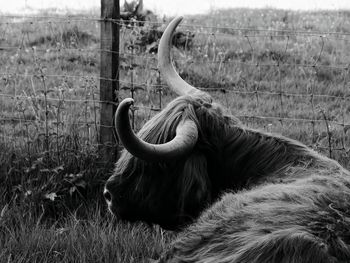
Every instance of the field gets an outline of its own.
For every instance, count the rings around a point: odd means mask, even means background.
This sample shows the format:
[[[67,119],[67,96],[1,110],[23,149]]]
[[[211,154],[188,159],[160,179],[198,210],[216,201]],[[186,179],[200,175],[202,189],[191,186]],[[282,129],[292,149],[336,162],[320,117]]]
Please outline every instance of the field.
[[[106,163],[101,156],[97,142],[99,119],[100,28],[97,13],[66,17],[44,13],[36,17],[27,18],[0,16],[0,247],[0,262],[144,262],[158,257],[176,235],[153,226],[117,222],[106,210],[102,195],[103,184],[113,171],[113,163]],[[183,47],[174,50],[175,63],[181,76],[193,85],[207,91],[226,108],[227,113],[238,116],[246,126],[284,134],[301,141],[318,151],[337,160],[350,169],[350,78],[349,74],[350,52],[350,12],[341,11],[297,12],[269,9],[235,9],[231,10],[216,10],[206,15],[186,17],[180,29],[190,36]],[[143,34],[164,24],[156,21],[142,26],[122,26],[120,38],[120,86],[119,99],[134,96],[136,103],[133,122],[136,131],[175,96],[162,82],[156,69],[156,54],[150,51],[152,43],[146,46],[140,45]]]

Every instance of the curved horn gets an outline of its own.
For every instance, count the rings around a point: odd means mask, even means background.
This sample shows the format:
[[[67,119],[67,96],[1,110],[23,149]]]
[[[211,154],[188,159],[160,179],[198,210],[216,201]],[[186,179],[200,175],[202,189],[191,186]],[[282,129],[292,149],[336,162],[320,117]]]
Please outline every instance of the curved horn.
[[[167,27],[164,32],[160,40],[158,51],[158,67],[162,76],[164,80],[171,89],[179,95],[185,95],[189,94],[200,93],[206,96],[210,96],[204,92],[203,92],[192,86],[186,82],[179,76],[174,67],[171,61],[170,50],[171,49],[173,33],[180,22],[182,21],[183,17],[179,16],[172,20]]]
[[[131,128],[130,124],[128,111],[134,100],[130,98],[126,98],[120,103],[115,116],[115,120],[116,130],[119,137],[125,148],[133,155],[141,159],[148,161],[165,161],[180,157],[185,155],[192,150],[196,143],[198,138],[198,130],[196,124],[191,120],[187,120],[179,124],[176,130],[176,136],[169,142],[162,144],[152,144],[144,141],[137,137]]]

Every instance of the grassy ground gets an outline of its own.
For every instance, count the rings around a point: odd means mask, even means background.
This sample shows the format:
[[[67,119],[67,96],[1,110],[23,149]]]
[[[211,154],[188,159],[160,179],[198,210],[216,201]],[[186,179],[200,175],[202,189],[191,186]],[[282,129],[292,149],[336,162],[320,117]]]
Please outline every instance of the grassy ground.
[[[0,257],[0,262],[147,262],[151,259],[157,259],[171,239],[171,233],[167,233],[157,227],[151,228],[142,224],[132,224],[116,222],[111,216],[101,216],[100,211],[101,207],[90,207],[88,216],[83,219],[79,219],[74,215],[70,215],[61,220],[61,222],[47,223],[42,223],[39,219],[26,217],[22,215],[21,209],[12,209],[1,218],[0,233],[0,240],[1,244]]]
[[[59,17],[47,19],[12,20],[0,17],[0,234],[0,262],[141,262],[157,257],[175,235],[141,224],[116,223],[106,211],[101,192],[104,182],[111,175],[113,164],[102,161],[97,143],[99,115],[99,82],[96,77],[99,73],[99,22],[71,17],[69,22]],[[247,126],[280,133],[297,139],[333,158],[350,168],[349,154],[350,140],[349,72],[347,67],[350,59],[349,40],[350,12],[293,12],[267,9],[259,10],[217,10],[208,15],[187,17],[181,29],[195,32],[194,44],[174,51],[175,62],[181,75],[195,86],[205,89],[232,114],[239,116]],[[129,97],[132,84],[139,87],[134,94],[138,109],[135,113],[136,130],[157,112],[152,109],[162,107],[175,96],[164,86],[160,98],[156,85],[161,84],[156,69],[156,55],[129,48],[146,28],[122,28],[121,33],[121,85],[120,98]],[[84,14],[90,18],[99,14]],[[323,32],[339,32],[339,34],[327,34]]]

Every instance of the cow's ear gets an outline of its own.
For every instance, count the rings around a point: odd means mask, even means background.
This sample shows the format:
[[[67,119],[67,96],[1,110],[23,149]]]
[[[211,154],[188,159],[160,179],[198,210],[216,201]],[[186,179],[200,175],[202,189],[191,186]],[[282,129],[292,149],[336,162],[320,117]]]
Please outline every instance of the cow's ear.
[[[181,180],[179,185],[180,185],[180,205],[183,211],[188,211],[192,209],[198,210],[198,208],[204,208],[210,200],[211,196],[211,185],[208,177],[207,170],[207,162],[206,158],[203,154],[194,152],[187,158],[184,165],[182,174],[179,179]]]

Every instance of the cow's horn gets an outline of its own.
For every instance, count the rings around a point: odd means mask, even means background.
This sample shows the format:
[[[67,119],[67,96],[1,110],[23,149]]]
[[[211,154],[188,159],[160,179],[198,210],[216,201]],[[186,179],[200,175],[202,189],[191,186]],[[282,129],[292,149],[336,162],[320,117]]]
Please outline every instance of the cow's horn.
[[[171,61],[170,51],[171,49],[173,33],[180,22],[182,21],[183,17],[179,16],[172,20],[167,27],[164,32],[160,40],[158,51],[158,67],[163,79],[168,86],[176,93],[181,96],[182,95],[200,94],[201,95],[208,98],[211,97],[206,93],[201,91],[194,87],[190,85],[181,78],[176,71]]]
[[[115,119],[116,130],[119,138],[127,150],[133,155],[143,160],[150,161],[168,161],[185,155],[192,150],[198,139],[198,130],[196,124],[191,120],[187,120],[179,124],[176,130],[176,136],[169,142],[162,144],[152,144],[144,141],[137,137],[131,128],[128,113],[130,107],[134,102],[132,98],[127,98],[120,103],[116,112]]]

